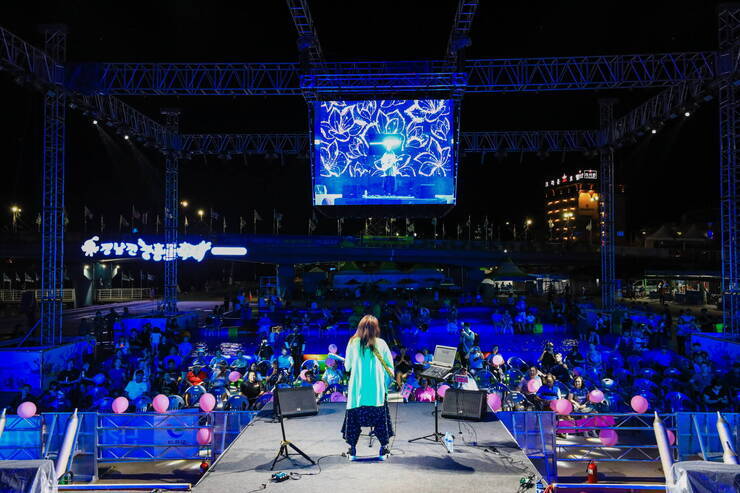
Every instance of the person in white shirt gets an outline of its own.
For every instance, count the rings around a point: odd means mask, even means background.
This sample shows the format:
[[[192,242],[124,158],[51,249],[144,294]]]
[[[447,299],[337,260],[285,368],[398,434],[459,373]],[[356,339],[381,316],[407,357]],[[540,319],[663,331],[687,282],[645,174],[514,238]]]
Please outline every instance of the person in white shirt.
[[[146,395],[149,390],[149,384],[144,379],[144,372],[141,370],[137,370],[134,375],[134,379],[132,380],[126,385],[125,392],[132,403],[141,396]]]

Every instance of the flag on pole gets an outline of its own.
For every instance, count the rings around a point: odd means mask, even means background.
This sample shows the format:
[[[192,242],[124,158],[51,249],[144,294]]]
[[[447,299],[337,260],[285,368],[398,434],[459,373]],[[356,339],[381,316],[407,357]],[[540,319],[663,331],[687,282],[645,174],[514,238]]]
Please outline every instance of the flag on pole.
[[[24,273],[24,282],[34,282],[33,278],[28,274],[26,273]]]
[[[142,217],[141,221],[143,225],[147,225],[148,221],[148,212],[144,212],[141,216]]]
[[[139,219],[141,218],[141,214],[136,210],[134,205],[132,205],[132,218],[135,219]]]
[[[226,233],[227,225],[226,218],[227,217],[223,216],[223,233]]]
[[[592,231],[593,226],[592,225],[592,221],[591,218],[585,228],[586,231]]]
[[[253,220],[256,221],[254,222],[263,220],[261,216],[259,214],[257,210],[255,209],[253,212]]]
[[[246,222],[242,216],[240,216],[239,221],[239,233],[242,234],[243,232],[244,227],[246,224]]]
[[[69,219],[65,208],[63,211],[63,227],[66,232],[69,223]]]
[[[155,232],[158,233],[159,227],[161,224],[161,222],[159,214],[157,214],[155,220]]]
[[[184,222],[184,227],[186,230],[189,225],[188,217],[186,216],[185,215]]]
[[[3,282],[7,282],[10,283],[12,282],[10,277],[8,277],[6,273],[4,273],[2,274],[3,278]]]
[[[87,206],[85,204],[84,209],[84,218],[87,219],[93,219],[94,215],[93,214]]]
[[[21,280],[19,275],[16,271],[15,276],[15,281],[17,282],[21,282]]]
[[[459,240],[461,236],[463,228],[462,225],[458,224],[457,225],[457,239]]]
[[[123,227],[128,227],[131,225],[130,224],[122,214],[119,217],[119,232],[121,231]]]
[[[36,221],[37,229],[39,232],[41,231],[42,217],[41,213],[38,213],[37,216]]]

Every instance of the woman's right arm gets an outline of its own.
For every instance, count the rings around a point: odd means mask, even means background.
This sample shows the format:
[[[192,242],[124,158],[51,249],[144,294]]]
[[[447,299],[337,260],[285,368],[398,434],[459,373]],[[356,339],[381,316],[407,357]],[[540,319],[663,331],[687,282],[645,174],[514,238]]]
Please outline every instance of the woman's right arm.
[[[347,346],[345,354],[346,354],[344,361],[344,367],[347,372],[351,372],[352,368],[355,359],[354,346],[351,339]]]

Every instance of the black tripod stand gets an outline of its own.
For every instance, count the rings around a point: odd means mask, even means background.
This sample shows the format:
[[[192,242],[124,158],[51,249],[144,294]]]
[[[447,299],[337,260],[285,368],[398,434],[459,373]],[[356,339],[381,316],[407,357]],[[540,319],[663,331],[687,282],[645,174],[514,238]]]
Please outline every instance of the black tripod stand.
[[[438,406],[438,400],[435,395],[434,404],[434,432],[426,435],[415,438],[409,440],[409,443],[416,442],[416,441],[425,440],[440,443],[442,442],[441,438],[445,435],[439,431],[438,423],[438,417],[439,413]],[[434,379],[435,384],[445,380],[440,380]]]
[[[275,412],[281,427],[282,438],[279,450],[275,458],[274,459],[270,470],[274,470],[275,465],[280,461],[290,458],[290,455],[299,455],[308,460],[311,464],[315,465],[315,461],[312,459],[295,445],[286,439],[286,435],[285,431],[283,418],[279,402],[279,390],[276,389],[274,394]],[[294,450],[297,454],[291,454],[288,449],[288,447]]]

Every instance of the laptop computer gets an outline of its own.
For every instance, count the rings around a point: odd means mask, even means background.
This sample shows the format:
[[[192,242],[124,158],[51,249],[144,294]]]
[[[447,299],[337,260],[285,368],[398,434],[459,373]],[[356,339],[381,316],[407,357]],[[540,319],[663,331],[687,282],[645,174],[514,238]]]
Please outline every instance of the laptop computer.
[[[422,371],[419,375],[420,377],[441,380],[448,378],[451,374],[456,355],[457,349],[453,347],[437,345],[434,354],[433,359],[428,368]]]

